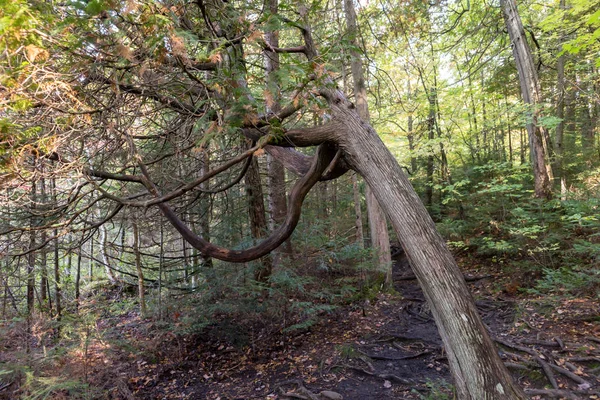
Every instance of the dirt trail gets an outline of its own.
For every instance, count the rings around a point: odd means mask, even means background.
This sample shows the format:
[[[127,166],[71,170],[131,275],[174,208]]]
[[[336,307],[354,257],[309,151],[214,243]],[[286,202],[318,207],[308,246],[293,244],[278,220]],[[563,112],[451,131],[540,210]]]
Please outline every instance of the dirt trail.
[[[340,394],[346,400],[391,399],[452,399],[451,377],[438,333],[421,291],[405,259],[401,257],[395,262],[394,273],[395,289],[401,295],[381,295],[361,309],[340,310],[309,330],[292,336],[271,338],[257,348],[240,351],[219,340],[201,343],[178,362],[161,366],[152,380],[141,376],[131,390],[141,399],[338,399]],[[553,327],[551,318],[546,318],[513,301],[483,295],[488,279],[471,278],[470,285],[477,298],[477,305],[492,335],[502,341],[501,354],[514,372],[515,378],[536,398],[597,399],[599,383],[597,374],[600,363],[599,339],[589,336],[575,317],[579,331],[569,331],[566,325]],[[585,316],[587,304],[570,312]],[[517,318],[517,309],[528,314]],[[138,372],[147,375],[146,368]],[[588,328],[593,329],[598,325],[591,324]]]

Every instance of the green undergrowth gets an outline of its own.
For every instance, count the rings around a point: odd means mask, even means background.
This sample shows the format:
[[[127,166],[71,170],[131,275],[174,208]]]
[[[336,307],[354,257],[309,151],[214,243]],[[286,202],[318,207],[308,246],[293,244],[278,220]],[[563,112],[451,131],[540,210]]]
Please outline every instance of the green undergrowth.
[[[440,188],[442,195],[443,214],[438,223],[438,228],[454,250],[460,253],[467,253],[489,265],[499,266],[505,275],[519,278],[525,292],[536,294],[550,294],[564,296],[598,296],[600,265],[600,189],[593,185],[572,186],[563,200],[558,193],[553,200],[537,199],[533,196],[529,167],[511,165],[507,163],[491,163],[471,168],[456,184]]]

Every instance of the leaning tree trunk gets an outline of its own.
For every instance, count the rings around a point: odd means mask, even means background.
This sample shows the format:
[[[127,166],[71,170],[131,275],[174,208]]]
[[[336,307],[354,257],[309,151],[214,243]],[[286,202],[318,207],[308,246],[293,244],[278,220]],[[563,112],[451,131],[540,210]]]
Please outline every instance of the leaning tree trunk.
[[[551,180],[552,176],[552,167],[546,158],[550,156],[551,144],[547,130],[538,124],[539,107],[542,99],[540,86],[537,71],[534,64],[530,48],[526,40],[524,29],[517,9],[516,0],[501,0],[505,22],[509,35],[517,68],[523,101],[532,108],[531,120],[527,124],[530,151],[534,177],[535,195],[540,198],[550,198],[552,194]]]
[[[350,167],[359,172],[370,186],[395,230],[429,303],[445,347],[459,399],[483,400],[488,399],[526,399],[522,389],[514,383],[498,354],[482,322],[463,277],[444,241],[437,231],[434,223],[397,162],[373,129],[358,116],[353,107],[341,97],[332,96],[330,100],[334,121],[340,133],[334,140],[344,152],[344,158]]]

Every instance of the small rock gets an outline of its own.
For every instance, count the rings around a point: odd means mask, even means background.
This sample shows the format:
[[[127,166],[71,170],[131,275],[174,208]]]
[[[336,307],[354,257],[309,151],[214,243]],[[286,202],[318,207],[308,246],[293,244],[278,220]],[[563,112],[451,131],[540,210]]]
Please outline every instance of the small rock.
[[[384,388],[388,389],[392,387],[392,383],[388,380],[385,380],[383,385],[384,387]]]
[[[340,394],[336,392],[330,391],[321,391],[320,394],[321,397],[325,399],[332,400],[343,400],[343,396]]]

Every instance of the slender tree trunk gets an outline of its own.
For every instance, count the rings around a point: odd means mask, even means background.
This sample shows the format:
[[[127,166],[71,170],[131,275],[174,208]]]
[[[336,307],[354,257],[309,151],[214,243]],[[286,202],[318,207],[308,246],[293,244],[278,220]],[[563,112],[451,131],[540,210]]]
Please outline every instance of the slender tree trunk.
[[[90,256],[88,266],[88,272],[89,282],[93,282],[93,274],[94,260],[93,260],[95,256],[94,251],[94,236],[93,234],[90,238],[89,246],[90,248]]]
[[[506,87],[504,87],[504,97],[506,117],[506,121],[508,137],[509,153],[509,162],[512,166],[513,158],[513,148],[512,135],[512,131],[511,126],[512,128],[511,119],[509,113],[508,92]]]
[[[387,290],[392,287],[392,268],[389,236],[386,219],[378,202],[369,185],[366,185],[365,192],[372,246],[377,253],[379,269],[384,275],[384,286]],[[354,92],[357,111],[361,117],[368,122],[370,118],[369,114],[365,80],[360,56],[356,50],[351,50],[351,67],[354,85]],[[344,7],[346,16],[347,28],[351,43],[356,49],[357,45],[356,38],[358,31],[354,6],[352,0],[344,0]]]
[[[474,133],[476,141],[475,148],[475,156],[477,163],[481,163],[481,147],[478,126],[477,115],[477,111],[475,103],[473,94],[474,90],[472,82],[471,72],[470,69],[467,73],[468,80],[469,96],[471,107],[471,114],[473,123],[472,130]]]
[[[354,200],[355,214],[356,241],[360,249],[364,248],[364,239],[363,222],[361,204],[361,195],[356,174],[354,172],[352,175],[353,196]]]
[[[265,211],[262,188],[259,171],[258,161],[254,157],[245,176],[246,192],[248,200],[248,206],[250,221],[251,234],[254,239],[264,238],[268,230],[267,223],[265,216]],[[254,275],[254,279],[259,282],[266,283],[271,275],[272,269],[272,259],[270,255],[262,257],[260,265],[255,271]]]
[[[59,247],[58,230],[56,227],[53,231],[53,235],[55,238],[53,242],[54,264],[54,277],[56,313],[56,320],[60,322],[62,318],[62,294],[61,281],[60,268]],[[58,203],[56,189],[56,179],[53,177],[51,181],[51,191],[52,201],[53,207],[57,207]],[[56,332],[60,333],[60,325]]]
[[[285,219],[287,212],[285,173],[283,165],[271,155],[267,153],[267,197],[269,213],[269,229],[271,232],[275,230],[277,226],[281,225]],[[279,54],[267,48],[264,52],[264,60],[268,94],[266,104],[267,112],[278,113],[281,109],[279,79],[276,77],[280,67]],[[274,268],[281,263],[281,257],[285,254],[292,255],[292,249],[291,241],[289,238],[280,249],[275,252],[273,259]],[[271,48],[275,48],[279,47],[279,32],[267,30],[264,36],[265,41]],[[269,10],[270,14],[274,16],[278,15],[278,0],[265,0],[265,9]]]
[[[75,281],[75,303],[77,311],[79,309],[80,301],[80,287],[81,277],[82,257],[81,250],[80,248],[77,252],[77,265]]]
[[[435,103],[431,93],[428,96],[429,106],[429,110],[427,123],[428,131],[428,150],[429,148],[426,164],[426,174],[425,197],[425,204],[430,210],[433,205],[433,185],[434,165],[433,148],[431,144],[435,138]]]
[[[58,238],[54,240],[54,272],[55,296],[56,314],[56,318],[59,322],[62,318],[62,294],[61,281],[60,268],[59,247],[59,243]],[[55,237],[58,237],[58,231],[56,228],[53,233]]]
[[[30,251],[27,256],[27,296],[26,294],[27,302],[27,317],[26,324],[27,326],[26,351],[28,355],[31,349],[30,348],[32,336],[32,321],[35,304],[35,266],[36,258],[34,249],[36,245],[36,232],[33,228],[29,234],[29,241],[28,250]],[[30,195],[32,214],[30,218],[30,227],[32,228],[36,226],[36,221],[33,213],[36,207],[37,197],[37,189],[35,181],[32,182]]]
[[[523,101],[531,107],[531,119],[527,124],[530,152],[533,169],[535,192],[537,198],[550,198],[552,194],[551,180],[552,176],[552,169],[548,159],[551,154],[551,145],[547,130],[538,124],[539,109],[542,99],[540,86],[537,73],[519,14],[515,0],[500,0],[507,29],[512,43],[513,54],[517,66]]]
[[[162,279],[163,273],[164,253],[165,249],[164,248],[164,226],[162,214],[159,221],[160,229],[159,227],[160,233],[160,242],[159,244],[160,248],[159,261],[158,274],[159,272],[158,279],[158,315],[159,313],[158,319],[161,320],[163,319],[162,302]]]
[[[40,299],[40,309],[43,312],[48,309],[48,281],[47,258],[48,260],[47,251],[47,247],[43,246],[40,250]],[[41,206],[46,213],[47,200],[46,197],[46,185],[45,178],[42,176],[40,180],[40,198]],[[42,230],[40,234],[40,241],[42,244],[47,242],[47,234],[46,230]]]
[[[142,266],[140,248],[139,249],[140,241],[140,237],[137,223],[134,218],[132,221],[133,235],[133,249],[135,257],[135,264],[137,273],[138,281],[138,293],[140,305],[140,310],[141,318],[146,318],[147,314],[147,311],[145,299],[145,291],[144,278]]]
[[[205,200],[201,210],[202,214],[200,220],[200,231],[202,236],[206,241],[210,240],[211,234],[210,226],[211,220],[211,210],[212,210],[210,197]],[[210,169],[210,159],[208,151],[204,150],[202,157],[201,174],[207,174]],[[200,254],[199,256],[202,266],[208,268],[212,268],[212,258],[208,256]],[[207,181],[201,184],[201,188],[205,190],[209,189],[209,182]],[[197,267],[193,273],[198,274]]]
[[[560,182],[561,201],[566,201],[567,191],[566,179],[563,166],[564,166],[564,152],[565,102],[565,55],[563,54],[558,58],[557,65],[557,92],[556,115],[561,120],[557,125],[555,133],[556,157],[556,167]],[[561,0],[560,6],[563,10],[565,7],[565,0]],[[562,51],[562,44],[558,49]]]
[[[106,276],[111,284],[116,284],[117,280],[114,274],[110,264],[110,260],[108,256],[107,243],[107,230],[105,224],[103,224],[99,227],[100,233],[100,252],[105,269]]]

